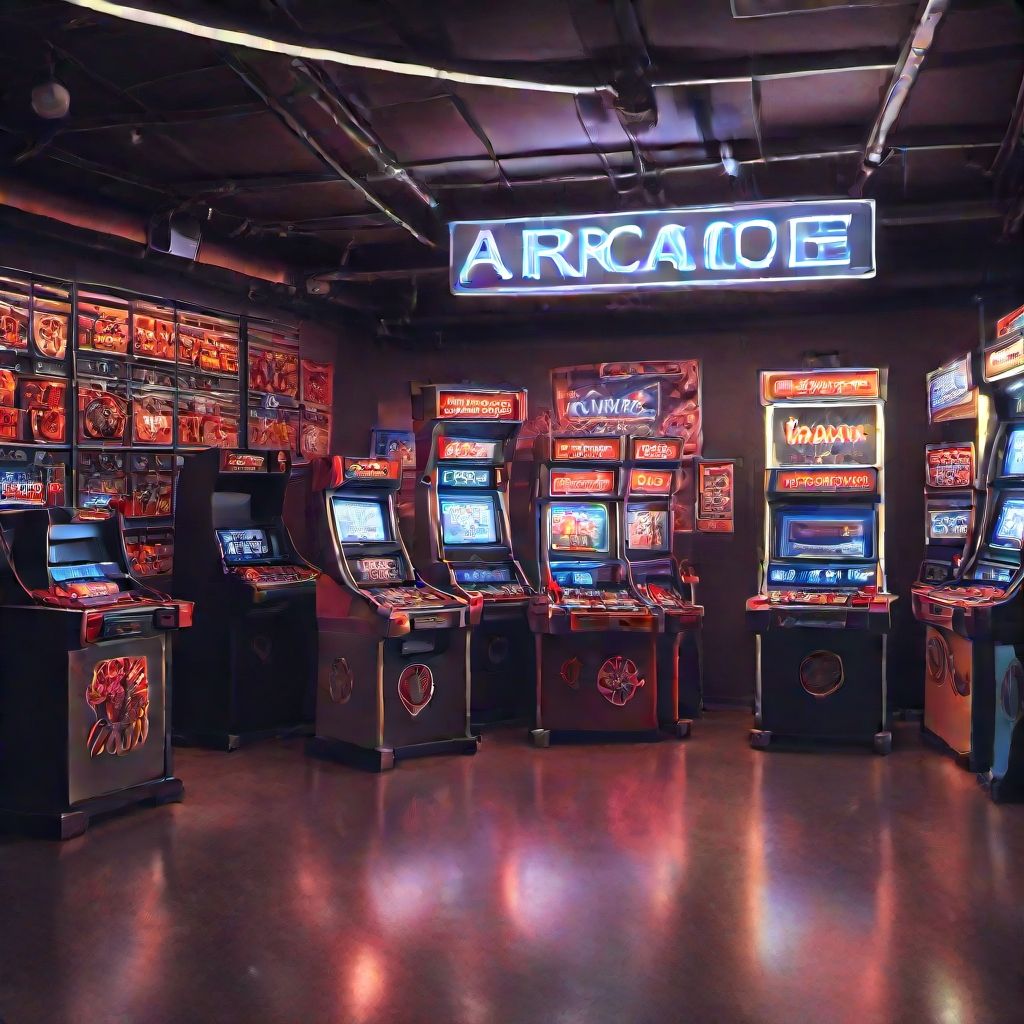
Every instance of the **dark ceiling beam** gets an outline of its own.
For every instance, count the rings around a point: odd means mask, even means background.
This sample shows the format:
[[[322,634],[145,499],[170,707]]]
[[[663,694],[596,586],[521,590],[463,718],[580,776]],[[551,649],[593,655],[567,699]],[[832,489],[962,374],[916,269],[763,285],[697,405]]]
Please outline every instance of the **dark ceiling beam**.
[[[59,126],[60,135],[122,129],[181,126],[214,120],[227,120],[249,117],[258,113],[265,113],[266,107],[261,103],[242,103],[202,109],[170,111],[156,115],[141,115],[136,118],[101,116],[86,118],[72,118]]]
[[[1022,80],[1006,132],[992,163],[990,173],[996,180],[998,184],[1003,173],[1021,147],[1024,130],[1024,78]]]
[[[889,155],[888,136],[896,124],[934,41],[935,34],[950,5],[950,0],[922,0],[898,61],[893,71],[889,87],[873,122],[864,149],[861,170],[849,193],[853,196],[861,196],[868,181]]]
[[[340,181],[344,181],[359,191],[370,205],[384,214],[393,222],[407,232],[420,243],[430,248],[437,247],[435,242],[405,219],[358,178],[352,174],[314,138],[313,134],[279,101],[271,93],[269,88],[243,60],[234,53],[226,52],[224,56],[225,62],[267,106],[298,139],[324,164],[334,172]]]
[[[354,188],[349,183],[340,181],[336,173],[330,172],[289,172],[280,174],[224,177],[209,179],[187,179],[173,181],[174,188],[184,193],[209,195],[224,194],[228,195],[284,189],[313,185],[329,184],[334,186],[342,185],[347,189]]]
[[[312,98],[346,137],[373,161],[381,173],[404,186],[415,198],[432,210],[437,206],[437,201],[424,186],[415,180],[372,128],[366,123],[323,71],[303,60],[296,59],[291,62],[295,73],[314,88]]]

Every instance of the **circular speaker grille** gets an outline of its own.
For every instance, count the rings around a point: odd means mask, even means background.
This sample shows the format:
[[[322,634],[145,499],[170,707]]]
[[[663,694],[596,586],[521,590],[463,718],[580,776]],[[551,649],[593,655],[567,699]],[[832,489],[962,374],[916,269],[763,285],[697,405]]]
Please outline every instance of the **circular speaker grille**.
[[[822,650],[809,653],[800,663],[799,674],[801,684],[808,693],[816,697],[826,697],[836,692],[844,682],[843,664],[841,658],[833,652]]]

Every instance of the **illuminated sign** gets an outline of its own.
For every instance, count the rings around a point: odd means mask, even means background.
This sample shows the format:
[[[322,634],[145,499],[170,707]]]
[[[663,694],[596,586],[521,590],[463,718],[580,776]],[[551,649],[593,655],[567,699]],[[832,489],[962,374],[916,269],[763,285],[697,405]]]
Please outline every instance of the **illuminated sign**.
[[[581,422],[599,421],[620,423],[653,421],[657,419],[660,403],[660,386],[657,382],[638,387],[630,380],[622,381],[605,381],[569,391],[566,396],[565,417],[570,423],[570,429],[575,429],[572,421]]]
[[[984,376],[986,381],[993,381],[1016,375],[1024,368],[1024,333],[1019,332],[1008,341],[986,352],[984,359]]]
[[[699,469],[696,525],[698,532],[732,533],[734,529],[734,463],[730,461],[701,461]]]
[[[368,458],[355,458],[345,457],[344,462],[344,479],[349,480],[400,480],[400,463],[396,460]]]
[[[622,461],[622,442],[620,438],[602,438],[597,436],[578,438],[554,438],[552,448],[552,461]]]
[[[632,460],[639,461],[676,462],[682,458],[682,440],[675,438],[633,438],[631,442],[632,454]]]
[[[439,481],[441,486],[450,487],[487,487],[491,485],[491,471],[487,469],[467,468],[442,468]]]
[[[439,391],[438,396],[438,417],[442,419],[491,419],[508,420],[521,419],[525,411],[522,407],[522,394],[518,392],[448,391]]]
[[[772,406],[769,411],[773,446],[773,465],[783,467],[808,466],[877,466],[878,453],[877,405],[839,405],[816,406],[809,405],[788,407],[784,405]]]
[[[226,451],[222,453],[221,466],[222,471],[231,472],[257,472],[266,469],[266,455],[242,452]]]
[[[761,372],[762,402],[766,404],[777,401],[796,400],[847,399],[874,399],[880,396],[880,377],[878,369],[842,370],[792,371],[765,371]]]
[[[972,419],[977,417],[977,392],[973,387],[970,356],[965,356],[926,375],[929,423],[935,423],[958,419]]]
[[[550,494],[557,495],[606,494],[614,492],[616,484],[614,470],[552,470],[549,477]]]
[[[442,437],[438,439],[438,458],[442,460],[488,460],[493,461],[496,455],[498,442]]]
[[[670,470],[638,468],[631,468],[629,478],[629,491],[634,494],[647,494],[666,495],[672,493],[674,482],[674,473]]]
[[[963,489],[972,487],[975,475],[975,452],[973,443],[956,443],[954,444],[932,444],[926,446],[926,483],[928,487],[946,489]]]
[[[779,471],[775,479],[775,490],[782,493],[796,493],[819,492],[835,493],[842,492],[872,492],[876,489],[877,475],[873,468],[850,470],[830,469],[786,470]]]
[[[875,273],[874,200],[846,199],[760,203],[578,216],[558,216],[501,221],[454,222],[450,224],[450,286],[453,294],[518,294],[676,287],[873,277]]]
[[[364,558],[354,560],[354,565],[360,582],[400,582],[403,578],[399,565],[398,560],[394,558],[384,557],[380,558]]]
[[[997,323],[997,336],[1003,336],[1020,327],[1024,327],[1024,306],[1022,306],[1003,317]]]

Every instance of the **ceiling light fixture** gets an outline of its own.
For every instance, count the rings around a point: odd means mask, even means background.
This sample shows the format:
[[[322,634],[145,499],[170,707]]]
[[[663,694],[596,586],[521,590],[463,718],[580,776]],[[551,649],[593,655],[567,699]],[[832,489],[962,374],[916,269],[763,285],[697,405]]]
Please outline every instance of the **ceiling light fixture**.
[[[596,85],[546,83],[462,72],[413,63],[388,60],[342,51],[288,42],[242,31],[209,25],[185,18],[105,0],[65,0],[69,4],[98,13],[152,27],[171,30],[225,44],[306,59],[402,75],[515,90],[556,93],[572,95],[600,92],[615,92],[610,85]]]

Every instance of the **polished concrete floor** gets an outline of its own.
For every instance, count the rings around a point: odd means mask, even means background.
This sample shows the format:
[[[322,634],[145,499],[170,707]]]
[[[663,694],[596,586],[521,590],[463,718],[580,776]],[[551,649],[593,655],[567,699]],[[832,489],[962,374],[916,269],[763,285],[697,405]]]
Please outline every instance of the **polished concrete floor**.
[[[99,823],[84,837],[62,845],[0,839],[0,1016],[7,1024],[152,1023],[518,1024],[766,1024],[910,1022],[1002,1024],[1024,1020],[1024,806],[996,807],[952,761],[921,745],[913,725],[897,729],[895,753],[886,760],[863,750],[755,753],[746,746],[747,715],[719,714],[699,723],[691,740],[650,745],[530,749],[519,731],[490,733],[479,755],[408,762],[379,778],[303,758],[298,741],[265,744],[232,754],[179,751],[178,768],[188,790],[185,804],[134,812]]]

